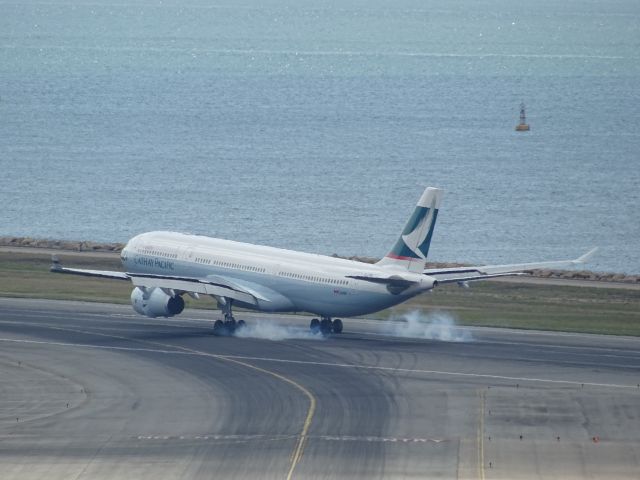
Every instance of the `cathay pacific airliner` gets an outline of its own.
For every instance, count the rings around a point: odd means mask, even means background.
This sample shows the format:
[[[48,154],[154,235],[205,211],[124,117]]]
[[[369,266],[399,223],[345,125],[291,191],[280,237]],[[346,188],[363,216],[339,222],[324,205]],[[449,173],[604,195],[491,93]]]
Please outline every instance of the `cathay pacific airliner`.
[[[137,313],[151,317],[169,317],[180,314],[185,307],[184,294],[197,299],[208,294],[216,300],[224,318],[213,323],[213,334],[228,335],[245,326],[245,322],[234,318],[233,306],[265,312],[307,312],[317,316],[310,321],[310,330],[326,335],[344,331],[341,318],[369,314],[394,306],[446,283],[458,283],[464,285],[468,282],[509,275],[520,275],[531,269],[562,268],[586,262],[596,249],[574,260],[467,267],[426,269],[426,262],[443,193],[440,189],[429,187],[424,191],[407,223],[391,250],[375,264],[196,235],[164,231],[143,233],[132,238],[121,251],[123,272],[66,268],[54,257],[51,272],[110,278],[132,282],[131,304]]]

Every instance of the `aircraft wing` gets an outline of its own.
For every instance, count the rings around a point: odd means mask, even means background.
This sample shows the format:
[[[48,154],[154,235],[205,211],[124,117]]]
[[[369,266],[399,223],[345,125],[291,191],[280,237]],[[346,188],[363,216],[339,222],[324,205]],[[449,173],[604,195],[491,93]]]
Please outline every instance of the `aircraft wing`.
[[[124,272],[114,271],[68,268],[62,266],[57,256],[53,255],[52,258],[52,263],[50,271],[56,273],[62,273],[79,275],[123,280],[129,280],[130,277]]]
[[[250,304],[257,304],[257,300],[270,301],[257,293],[235,284],[231,281],[218,277],[208,278],[178,277],[174,276],[145,274],[141,274],[127,273],[135,286],[147,288],[159,288],[167,290],[181,291],[193,293],[211,295],[217,297],[224,297]]]
[[[51,272],[123,280],[131,280],[134,286],[145,288],[156,288],[198,294],[205,294],[217,297],[224,297],[250,304],[257,304],[257,300],[270,301],[258,292],[244,285],[239,284],[230,279],[218,276],[209,276],[205,278],[183,277],[166,275],[144,274],[125,272],[71,268],[63,267],[55,255],[52,260]]]
[[[577,259],[528,263],[465,267],[425,269],[423,273],[436,279],[439,284],[472,281],[505,276],[513,276],[524,275],[525,271],[537,269],[556,268],[564,268],[586,263],[596,253],[597,249],[596,247]]]

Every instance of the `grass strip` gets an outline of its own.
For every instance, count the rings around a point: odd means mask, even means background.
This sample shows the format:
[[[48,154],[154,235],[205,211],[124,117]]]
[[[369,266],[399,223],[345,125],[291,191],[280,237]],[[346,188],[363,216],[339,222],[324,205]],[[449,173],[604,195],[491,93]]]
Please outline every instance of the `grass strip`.
[[[458,324],[574,332],[640,336],[640,290],[548,285],[531,285],[486,281],[473,283],[468,290],[452,285],[439,287],[430,293],[421,295],[399,306],[381,312],[375,317],[383,319],[401,316],[411,310],[419,310],[427,314],[444,311],[452,315]],[[132,287],[129,282],[49,273],[50,255],[28,252],[22,253],[0,252],[0,296],[89,301],[128,304]],[[119,257],[66,256],[62,253],[57,255],[65,265],[83,268],[121,270]],[[185,296],[187,307],[216,309],[215,301],[207,297],[197,301]]]

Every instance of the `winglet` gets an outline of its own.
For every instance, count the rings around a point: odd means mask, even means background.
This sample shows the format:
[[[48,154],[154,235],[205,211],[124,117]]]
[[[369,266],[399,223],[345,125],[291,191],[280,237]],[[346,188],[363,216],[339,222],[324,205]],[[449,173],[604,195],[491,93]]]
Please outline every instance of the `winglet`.
[[[574,260],[574,263],[578,264],[587,263],[593,256],[598,250],[598,247],[595,247],[583,255],[578,258],[578,259]]]

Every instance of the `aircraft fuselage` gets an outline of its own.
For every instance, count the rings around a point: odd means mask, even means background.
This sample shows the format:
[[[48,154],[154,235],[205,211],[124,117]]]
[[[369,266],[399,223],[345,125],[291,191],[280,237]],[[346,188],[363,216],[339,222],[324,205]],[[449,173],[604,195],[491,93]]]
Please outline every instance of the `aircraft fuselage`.
[[[128,273],[191,278],[201,278],[209,280],[223,279],[258,294],[255,304],[234,301],[235,305],[270,312],[306,311],[325,317],[362,315],[378,311],[400,303],[433,287],[433,279],[425,275],[403,271],[397,272],[403,278],[417,283],[401,293],[392,293],[386,285],[353,278],[389,275],[390,270],[376,265],[332,257],[207,237],[170,232],[150,232],[133,237],[122,251],[121,256],[124,268]]]

